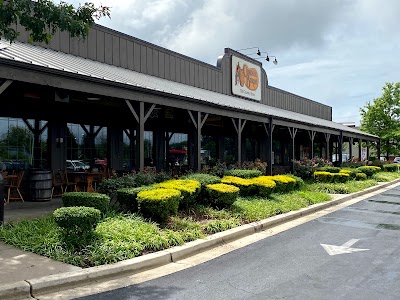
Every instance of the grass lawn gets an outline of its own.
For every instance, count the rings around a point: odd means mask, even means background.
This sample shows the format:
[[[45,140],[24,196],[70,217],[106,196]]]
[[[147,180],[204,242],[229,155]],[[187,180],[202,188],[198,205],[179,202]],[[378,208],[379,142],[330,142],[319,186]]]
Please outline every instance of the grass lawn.
[[[229,209],[219,210],[203,206],[196,206],[186,211],[181,211],[179,215],[169,218],[168,222],[162,226],[144,219],[134,214],[127,215],[116,212],[109,212],[97,226],[93,238],[87,244],[79,244],[79,236],[71,237],[67,240],[63,236],[61,231],[54,221],[52,215],[32,220],[26,220],[5,225],[0,228],[0,240],[13,246],[77,266],[86,267],[112,263],[182,244],[197,239],[251,222],[305,207],[320,202],[328,201],[332,198],[328,193],[334,194],[355,192],[377,184],[378,181],[390,181],[400,177],[398,173],[379,172],[373,179],[362,181],[354,181],[338,184],[306,183],[301,190],[285,194],[272,194],[269,198],[251,197],[240,197]]]

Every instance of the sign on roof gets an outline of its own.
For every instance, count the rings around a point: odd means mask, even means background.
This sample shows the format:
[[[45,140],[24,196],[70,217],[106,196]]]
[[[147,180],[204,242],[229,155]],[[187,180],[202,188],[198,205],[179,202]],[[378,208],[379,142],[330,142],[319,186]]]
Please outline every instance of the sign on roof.
[[[232,56],[232,94],[248,98],[255,100],[261,101],[261,88],[260,84],[261,78],[261,67],[234,56]]]

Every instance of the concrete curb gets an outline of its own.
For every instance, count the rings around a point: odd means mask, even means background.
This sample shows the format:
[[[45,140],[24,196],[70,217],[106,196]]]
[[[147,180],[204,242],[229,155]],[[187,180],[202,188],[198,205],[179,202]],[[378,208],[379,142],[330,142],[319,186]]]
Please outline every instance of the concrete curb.
[[[290,212],[247,224],[222,232],[211,235],[206,238],[189,242],[184,245],[145,255],[113,264],[101,266],[75,271],[52,275],[19,282],[9,285],[0,286],[0,299],[30,299],[39,295],[80,285],[81,286],[94,281],[110,278],[126,273],[132,273],[165,265],[172,262],[176,262],[186,257],[197,254],[201,252],[230,241],[238,239],[272,227],[298,218],[342,203],[357,197],[382,189],[400,182],[400,178],[391,182],[383,183],[366,189],[362,191],[342,196],[328,202],[318,203],[299,210]]]
[[[23,299],[32,299],[31,296],[30,284],[25,281],[19,281],[14,283],[1,285],[0,288],[0,299],[14,300]]]

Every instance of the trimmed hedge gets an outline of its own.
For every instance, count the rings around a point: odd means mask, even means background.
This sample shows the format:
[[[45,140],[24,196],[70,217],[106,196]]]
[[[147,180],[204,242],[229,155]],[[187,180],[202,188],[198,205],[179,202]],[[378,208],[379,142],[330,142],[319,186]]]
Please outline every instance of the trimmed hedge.
[[[382,168],[375,166],[361,166],[363,167],[358,167],[357,170],[361,172],[366,174],[368,176],[366,177],[370,177],[374,174],[382,170],[380,169]]]
[[[318,171],[333,173],[339,173],[341,169],[339,167],[327,166],[323,166],[325,167],[320,167],[315,170]]]
[[[261,176],[264,174],[259,170],[247,170],[237,169],[233,169],[231,170],[226,170],[224,173],[225,176],[232,176],[247,179]]]
[[[181,193],[178,189],[156,188],[158,189],[148,190],[142,191],[137,194],[137,199],[138,203],[139,211],[144,217],[150,218],[157,221],[165,222],[169,216],[177,214],[180,200],[181,198]]]
[[[361,180],[365,180],[367,179],[367,175],[364,173],[357,173],[356,176],[356,180],[363,181]]]
[[[63,207],[56,209],[53,213],[54,219],[57,225],[69,233],[86,234],[94,230],[96,226],[100,220],[101,216],[100,210],[92,207],[76,206],[72,206],[70,207]]]
[[[272,180],[266,176],[261,176],[254,178],[250,179],[253,184],[258,188],[257,194],[260,196],[264,197],[268,197],[274,190],[276,186],[276,185],[275,181]]]
[[[382,168],[383,168],[383,171],[390,172],[397,172],[399,167],[399,164],[394,164],[395,163],[391,164],[384,164]]]
[[[272,180],[276,183],[276,186],[274,192],[279,193],[286,193],[291,191],[295,189],[296,183],[296,179],[293,178],[286,175],[275,175],[271,176],[266,176],[266,177],[271,179]]]
[[[233,185],[239,188],[240,190],[240,195],[247,196],[253,195],[257,194],[258,187],[249,179],[242,178],[234,176],[224,176],[221,181],[221,183],[227,184],[229,185]]]
[[[350,175],[347,173],[343,172],[337,173],[333,173],[321,171],[318,171],[314,172],[314,177],[317,182],[330,183],[342,183],[346,182],[350,179]]]
[[[120,205],[126,210],[130,212],[137,212],[138,210],[137,194],[142,191],[147,190],[155,189],[155,187],[151,186],[141,186],[143,187],[130,188],[126,188],[118,189],[117,192],[117,200]]]
[[[170,180],[156,184],[152,185],[156,188],[175,189],[180,191],[182,195],[182,198],[180,202],[183,206],[188,206],[193,203],[194,203],[200,192],[201,186],[200,182],[195,180],[187,179],[172,179],[174,180]]]
[[[206,186],[206,190],[208,194],[207,200],[208,199],[210,203],[210,204],[219,208],[226,208],[231,206],[237,199],[240,190],[238,187],[231,185],[220,183],[216,183],[218,184],[210,184]]]
[[[108,210],[110,202],[110,197],[107,195],[98,193],[82,192],[67,192],[62,195],[63,206],[68,207],[74,206],[78,206],[93,207],[100,210],[103,214]]]
[[[201,183],[201,190],[198,196],[198,200],[201,202],[206,202],[206,199],[208,196],[206,189],[207,184],[216,184],[221,182],[221,178],[220,177],[209,174],[201,173],[193,173],[182,177],[182,179],[186,179],[195,180]]]

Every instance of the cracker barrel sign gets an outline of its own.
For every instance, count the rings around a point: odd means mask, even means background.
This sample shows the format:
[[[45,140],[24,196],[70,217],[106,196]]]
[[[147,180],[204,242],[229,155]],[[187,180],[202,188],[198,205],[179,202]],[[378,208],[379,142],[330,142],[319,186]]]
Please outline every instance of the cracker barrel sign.
[[[232,93],[236,95],[260,101],[261,99],[261,89],[260,85],[261,77],[261,67],[251,63],[234,56],[232,56]]]

